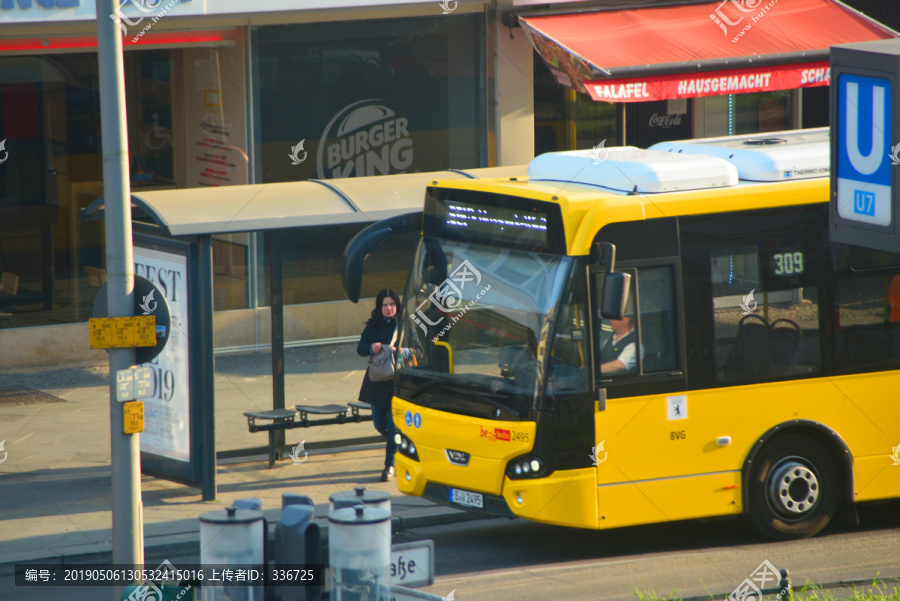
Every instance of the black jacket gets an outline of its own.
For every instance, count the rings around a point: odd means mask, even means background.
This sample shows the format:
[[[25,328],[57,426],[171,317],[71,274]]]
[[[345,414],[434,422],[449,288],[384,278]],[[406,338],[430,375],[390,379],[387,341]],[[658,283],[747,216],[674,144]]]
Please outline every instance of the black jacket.
[[[371,345],[376,342],[380,342],[385,346],[390,346],[396,325],[396,319],[388,320],[382,317],[378,317],[372,322],[366,325],[357,348],[357,352],[360,356],[369,357],[371,353]],[[368,368],[359,393],[359,401],[385,408],[390,407],[393,391],[393,381],[373,382],[368,378]]]

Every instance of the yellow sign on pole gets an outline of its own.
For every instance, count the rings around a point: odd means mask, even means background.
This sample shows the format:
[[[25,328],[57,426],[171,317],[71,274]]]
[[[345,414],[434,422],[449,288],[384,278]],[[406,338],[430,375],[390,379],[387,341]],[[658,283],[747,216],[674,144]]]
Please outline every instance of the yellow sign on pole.
[[[156,334],[156,317],[153,315],[137,316],[133,318],[135,323],[134,338],[134,346],[139,347],[153,347],[157,345]]]
[[[90,329],[90,348],[94,349],[109,348],[151,347],[156,346],[156,316],[150,315],[145,316],[102,318],[93,318],[89,319]]]
[[[90,348],[111,348],[113,344],[114,324],[113,320],[107,318],[99,319],[89,319],[90,344]]]
[[[121,317],[114,318],[115,322],[114,329],[113,346],[116,348],[123,348],[134,347],[134,333],[135,325],[133,317]]]
[[[126,434],[144,432],[144,403],[141,401],[134,401],[132,402],[127,402],[123,404],[124,419],[123,424],[123,432]]]

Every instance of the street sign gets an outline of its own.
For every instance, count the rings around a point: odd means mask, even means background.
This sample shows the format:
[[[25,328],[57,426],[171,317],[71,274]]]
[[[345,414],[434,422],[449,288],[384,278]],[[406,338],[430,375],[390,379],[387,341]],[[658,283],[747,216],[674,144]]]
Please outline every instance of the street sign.
[[[113,344],[114,324],[113,320],[109,319],[92,319],[89,320],[89,332],[90,348],[112,348]]]
[[[133,368],[134,386],[134,399],[142,399],[150,397],[152,394],[152,385],[153,369],[150,367],[147,366],[143,367]]]
[[[138,433],[144,431],[144,403],[140,401],[133,401],[124,403],[123,408],[124,421],[123,422],[123,431],[125,434]]]
[[[834,241],[895,253],[900,252],[900,169],[900,126],[894,115],[900,114],[900,40],[888,40],[835,46],[831,50],[831,158],[830,239]]]
[[[90,347],[95,349],[108,348],[150,347],[157,345],[155,316],[118,317],[110,318],[93,318],[89,319]]]
[[[150,367],[134,367],[116,371],[117,381],[117,402],[124,402],[138,399],[138,400],[151,397],[153,388],[153,369]]]
[[[890,156],[892,128],[889,102],[893,98],[891,81],[880,77],[872,77],[843,73],[838,80],[838,100],[840,104],[838,114],[837,167],[835,171],[838,215],[844,219],[865,223],[887,226],[891,224],[891,163]]]
[[[114,324],[113,347],[121,348],[134,347],[135,337],[135,323],[133,317],[119,317],[113,319]]]
[[[391,585],[401,585],[406,587],[427,586],[433,584],[434,578],[434,543],[431,539],[411,542],[394,544],[391,547]]]
[[[134,377],[133,368],[129,368],[116,371],[117,385],[117,401],[120,402],[130,401],[135,399],[134,392]]]
[[[107,318],[107,290],[106,285],[100,288],[92,309],[90,348],[113,348],[125,346],[136,346],[135,357],[137,364],[147,363],[157,357],[166,345],[171,333],[171,320],[168,302],[165,295],[158,286],[142,276],[134,275],[135,317]],[[121,325],[122,330],[109,334],[113,339],[113,344],[108,343],[107,335],[102,328],[115,327],[106,325],[101,326],[101,322],[93,323],[100,319],[133,319],[132,332],[135,342],[131,344],[123,344],[130,333]],[[95,336],[94,330],[95,326],[99,330]]]

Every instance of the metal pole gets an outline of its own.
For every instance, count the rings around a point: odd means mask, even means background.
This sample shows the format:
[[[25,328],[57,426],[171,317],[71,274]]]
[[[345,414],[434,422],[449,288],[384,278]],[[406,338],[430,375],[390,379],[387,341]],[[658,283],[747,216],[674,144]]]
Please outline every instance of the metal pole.
[[[194,243],[198,254],[195,273],[191,287],[194,300],[191,301],[196,316],[192,347],[195,351],[191,356],[191,364],[199,381],[197,386],[191,385],[191,425],[193,432],[198,433],[201,490],[203,501],[215,501],[217,492],[216,476],[215,423],[215,367],[213,321],[213,256],[211,236],[203,236],[199,243]],[[194,424],[201,424],[198,429]]]
[[[124,76],[122,41],[118,24],[111,16],[117,16],[118,2],[113,0],[96,0],[96,6],[104,188],[107,284],[109,317],[134,316],[134,271]],[[123,404],[116,401],[116,371],[134,366],[135,349],[109,349],[110,365],[110,416],[112,483],[112,529],[113,563],[137,566],[143,564],[143,533],[140,476],[139,434],[123,434]],[[121,598],[121,587],[114,587],[113,599]]]
[[[284,342],[283,295],[283,264],[282,243],[285,237],[283,230],[269,230],[264,233],[268,245],[267,252],[270,265],[271,350],[272,354],[273,384],[273,409],[285,409]],[[281,428],[270,432],[270,469],[272,466],[272,447],[274,443],[275,453],[278,459],[283,458],[283,450],[285,443],[285,431]]]

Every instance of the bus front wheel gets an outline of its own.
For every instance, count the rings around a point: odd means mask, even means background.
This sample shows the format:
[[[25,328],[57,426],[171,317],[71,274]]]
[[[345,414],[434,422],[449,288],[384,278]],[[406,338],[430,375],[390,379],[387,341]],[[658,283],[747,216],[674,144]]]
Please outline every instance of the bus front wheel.
[[[819,443],[805,436],[789,435],[774,441],[764,447],[755,461],[750,474],[749,511],[752,524],[763,534],[771,538],[781,540],[814,536],[826,526],[836,512],[839,495],[839,480],[833,459]]]

